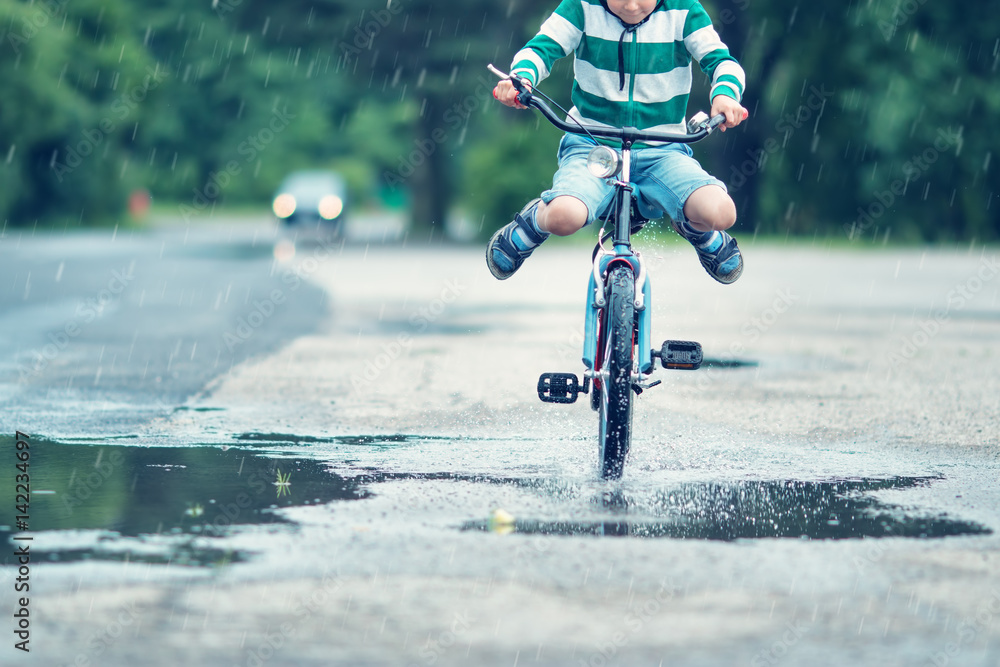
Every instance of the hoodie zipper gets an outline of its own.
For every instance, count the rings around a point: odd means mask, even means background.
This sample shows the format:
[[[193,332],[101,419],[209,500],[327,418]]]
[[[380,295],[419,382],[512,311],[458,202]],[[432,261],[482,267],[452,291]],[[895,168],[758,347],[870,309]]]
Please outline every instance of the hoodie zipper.
[[[636,127],[634,94],[636,74],[638,67],[638,53],[637,30],[632,32],[632,52],[630,60],[629,83],[629,87],[627,107],[627,125],[630,127]]]

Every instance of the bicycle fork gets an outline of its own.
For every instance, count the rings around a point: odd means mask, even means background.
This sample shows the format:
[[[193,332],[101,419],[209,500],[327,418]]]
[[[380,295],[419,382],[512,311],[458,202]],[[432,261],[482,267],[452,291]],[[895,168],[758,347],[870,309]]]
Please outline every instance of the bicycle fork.
[[[598,356],[602,317],[607,305],[605,297],[605,278],[613,264],[627,264],[635,274],[637,288],[634,295],[634,304],[636,315],[634,339],[637,343],[638,356],[631,383],[637,395],[661,382],[646,383],[655,369],[655,359],[659,359],[663,368],[675,370],[697,370],[703,361],[702,348],[698,342],[666,340],[657,350],[651,349],[651,287],[643,259],[638,252],[631,251],[627,254],[617,254],[601,248],[595,258],[587,289],[583,351],[582,360],[585,367],[582,384],[575,373],[545,373],[540,376],[537,388],[539,398],[544,402],[557,403],[574,403],[580,393],[589,394],[592,383],[601,381],[603,369]]]

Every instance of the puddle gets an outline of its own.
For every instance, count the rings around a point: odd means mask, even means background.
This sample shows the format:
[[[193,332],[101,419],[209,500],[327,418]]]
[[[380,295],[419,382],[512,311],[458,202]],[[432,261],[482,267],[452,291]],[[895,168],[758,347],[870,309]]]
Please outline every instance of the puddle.
[[[362,466],[339,457],[334,471],[326,464],[295,455],[293,448],[327,444],[380,448],[398,465],[408,457],[433,458],[441,454],[428,441],[450,442],[450,438],[406,435],[313,436],[249,432],[235,437],[236,446],[149,447],[113,442],[70,444],[33,440],[31,451],[31,489],[30,524],[35,562],[120,561],[210,567],[245,561],[274,547],[273,533],[293,534],[298,527],[280,509],[363,499],[380,494],[379,485],[412,480],[431,485],[470,484],[461,497],[527,493],[536,516],[517,516],[501,525],[484,520],[470,521],[462,503],[446,502],[444,526],[456,526],[462,530],[549,535],[691,539],[724,541],[771,538],[823,540],[896,537],[921,539],[992,534],[990,528],[933,510],[906,505],[906,491],[931,486],[943,478],[920,476],[810,481],[758,480],[678,484],[671,486],[619,485],[492,472],[402,472]],[[0,506],[0,541],[12,554],[13,506]],[[13,489],[15,467],[0,466],[0,486]],[[438,488],[429,492],[429,498],[452,498],[452,490]],[[234,551],[225,537],[239,534],[242,551]],[[0,451],[13,451],[12,438],[0,436]]]
[[[890,478],[807,482],[793,481],[744,481],[729,483],[687,484],[640,499],[624,491],[606,492],[592,500],[596,509],[622,517],[599,521],[548,521],[521,519],[499,526],[486,521],[471,521],[461,526],[462,530],[513,532],[528,534],[693,539],[731,541],[740,539],[785,538],[820,540],[895,537],[927,539],[961,535],[988,535],[992,530],[979,524],[882,502],[870,494],[876,491],[913,488],[932,484],[938,477],[894,477]]]
[[[344,479],[313,460],[288,457],[276,459],[242,449],[201,446],[181,447],[149,447],[106,445],[70,445],[33,439],[30,458],[31,494],[29,527],[35,537],[33,551],[40,561],[119,560],[205,564],[241,560],[246,555],[223,552],[211,539],[227,535],[243,526],[271,524],[278,528],[295,528],[275,510],[282,508],[364,498],[369,495],[356,481]],[[0,508],[0,543],[10,543],[13,522],[12,507],[7,504]],[[14,489],[14,466],[0,467],[0,486]],[[1,451],[14,451],[10,437],[0,438]]]

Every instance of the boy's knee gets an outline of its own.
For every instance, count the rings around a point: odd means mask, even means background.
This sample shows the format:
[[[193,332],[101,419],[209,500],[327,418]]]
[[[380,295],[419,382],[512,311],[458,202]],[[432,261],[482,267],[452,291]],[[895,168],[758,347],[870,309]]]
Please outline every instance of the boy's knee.
[[[690,221],[703,230],[727,230],[735,224],[737,217],[737,213],[735,203],[725,190],[716,186],[707,186],[697,190],[692,194],[684,208],[684,212]]]
[[[711,224],[715,230],[726,230],[730,228],[735,224],[737,217],[737,212],[735,204],[731,198],[727,195],[717,203],[712,217]]]
[[[562,196],[554,199],[543,207],[540,212],[539,225],[546,231],[559,236],[568,236],[578,231],[587,223],[588,210],[584,203],[574,197]]]

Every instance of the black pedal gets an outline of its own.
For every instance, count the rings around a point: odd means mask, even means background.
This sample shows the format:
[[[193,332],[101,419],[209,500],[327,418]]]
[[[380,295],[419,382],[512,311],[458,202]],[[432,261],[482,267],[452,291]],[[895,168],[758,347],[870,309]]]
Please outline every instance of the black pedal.
[[[663,368],[679,370],[697,370],[701,366],[703,359],[703,352],[700,344],[692,341],[665,341],[659,351],[654,350],[652,356],[659,357]]]
[[[537,387],[538,397],[544,402],[566,404],[574,403],[580,393],[588,394],[589,386],[589,378],[585,378],[583,385],[580,384],[576,375],[571,373],[545,373],[540,376]]]

